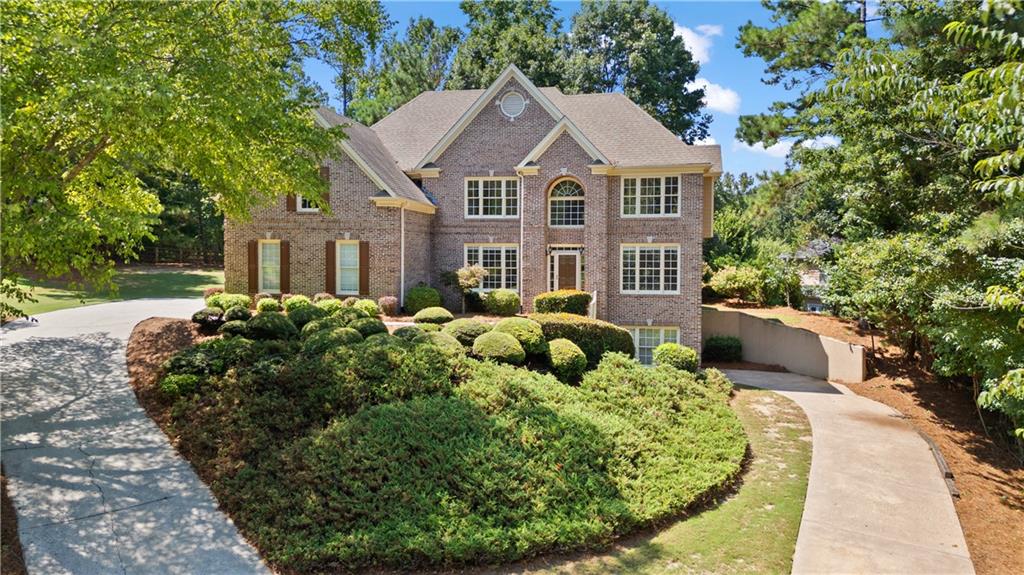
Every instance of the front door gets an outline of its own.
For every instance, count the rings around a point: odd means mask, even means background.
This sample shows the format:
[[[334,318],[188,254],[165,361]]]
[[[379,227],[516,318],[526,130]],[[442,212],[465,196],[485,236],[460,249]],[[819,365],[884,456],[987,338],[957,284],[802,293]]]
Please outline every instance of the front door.
[[[579,280],[579,253],[555,253],[556,260],[555,264],[556,276],[556,289],[565,289],[576,290],[580,289]]]

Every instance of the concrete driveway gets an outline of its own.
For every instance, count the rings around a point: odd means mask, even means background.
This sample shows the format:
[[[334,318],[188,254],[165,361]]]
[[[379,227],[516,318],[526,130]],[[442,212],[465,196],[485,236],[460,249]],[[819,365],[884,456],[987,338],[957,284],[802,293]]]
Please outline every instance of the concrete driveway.
[[[793,574],[855,573],[890,574],[974,574],[974,569],[950,493],[928,444],[898,412],[884,405],[855,394],[844,386],[794,374],[730,370],[726,372],[735,383],[773,390],[795,401],[806,412],[812,428],[812,460],[806,501],[794,556]]]
[[[186,317],[204,304],[197,298],[116,302],[40,314],[36,323],[21,320],[4,327],[2,353],[2,458],[19,518],[19,531],[28,569],[33,574],[188,573],[232,574],[269,573],[256,553],[217,506],[210,492],[138,404],[128,382],[125,361],[126,342],[135,324],[151,316]]]

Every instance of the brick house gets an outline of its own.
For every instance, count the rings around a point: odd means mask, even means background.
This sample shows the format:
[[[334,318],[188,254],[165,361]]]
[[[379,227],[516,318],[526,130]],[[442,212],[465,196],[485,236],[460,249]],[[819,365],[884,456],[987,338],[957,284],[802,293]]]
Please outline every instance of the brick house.
[[[459,294],[441,286],[440,274],[476,262],[490,270],[483,289],[508,288],[520,292],[525,312],[531,310],[533,296],[554,288],[578,288],[594,293],[596,316],[632,329],[642,360],[662,340],[700,347],[701,240],[712,233],[712,184],[721,171],[720,147],[686,145],[621,93],[566,95],[556,88],[537,88],[514,66],[508,67],[488,89],[425,92],[369,128],[321,107],[316,118],[324,126],[347,125],[340,159],[326,160],[320,175],[329,179],[331,216],[326,216],[301,197],[281,198],[276,205],[254,211],[250,222],[225,222],[225,289],[232,292],[313,293],[324,291],[341,295],[396,296],[403,301],[405,292],[422,281],[442,290],[447,306],[458,307]]]

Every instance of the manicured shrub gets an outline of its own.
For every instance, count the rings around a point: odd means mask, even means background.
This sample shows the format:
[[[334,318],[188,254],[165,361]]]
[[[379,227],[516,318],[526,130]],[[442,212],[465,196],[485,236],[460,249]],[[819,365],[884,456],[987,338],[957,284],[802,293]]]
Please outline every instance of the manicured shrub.
[[[465,355],[465,348],[460,342],[451,335],[441,332],[427,332],[413,339],[413,343],[419,345],[423,344],[433,346],[438,348],[448,357],[457,357]]]
[[[724,373],[717,369],[713,368],[707,368],[698,375],[698,381],[702,381],[706,388],[712,392],[721,396],[726,399],[732,394],[734,387],[732,383]]]
[[[547,351],[547,342],[540,324],[530,319],[518,317],[512,317],[501,320],[494,326],[494,330],[499,332],[506,333],[517,339],[527,354],[534,355],[544,355]]]
[[[422,323],[443,324],[451,321],[455,318],[450,311],[442,307],[428,307],[417,312],[414,316],[414,322],[418,324]]]
[[[378,307],[383,314],[389,316],[395,316],[398,312],[398,298],[391,296],[384,296],[378,299],[377,304]]]
[[[521,304],[519,296],[515,291],[504,289],[496,289],[486,293],[483,298],[484,308],[491,314],[502,316],[511,316],[517,314],[521,308]]]
[[[357,309],[362,311],[371,317],[376,317],[380,315],[380,310],[376,302],[370,299],[360,299],[353,304],[353,308]]]
[[[163,363],[162,369],[165,374],[187,374],[204,376],[224,374],[228,368],[251,358],[255,342],[245,338],[233,337],[229,338],[207,340],[179,352]]]
[[[252,302],[250,297],[245,294],[236,294],[220,292],[213,294],[206,298],[206,304],[210,307],[217,307],[225,310],[238,306],[249,308]]]
[[[247,322],[247,330],[250,338],[263,340],[278,339],[290,339],[297,336],[298,332],[296,327],[288,317],[279,312],[262,312],[255,315],[252,319]]]
[[[655,364],[659,366],[669,366],[692,373],[696,372],[699,364],[699,359],[696,351],[689,347],[677,343],[667,342],[656,347],[653,351],[653,359]]]
[[[339,318],[346,322],[346,324],[358,319],[370,317],[366,313],[353,307],[344,307],[333,313],[332,317]]]
[[[333,314],[344,307],[341,301],[335,298],[325,299],[315,303],[315,306],[323,310],[329,314]]]
[[[472,346],[477,337],[491,330],[492,326],[488,324],[474,319],[463,318],[461,319],[456,319],[444,325],[442,332],[454,337],[463,345],[468,348]]]
[[[257,312],[278,312],[282,310],[281,303],[277,300],[270,297],[258,299],[256,303],[256,308]]]
[[[589,292],[577,290],[558,290],[539,294],[534,300],[534,310],[539,313],[570,313],[585,316],[587,315],[592,297]]]
[[[211,296],[217,294],[225,292],[223,287],[211,287],[203,290],[203,295],[204,301]]]
[[[315,320],[327,317],[328,312],[319,307],[310,303],[294,304],[291,309],[287,311],[287,316],[296,327],[300,329],[308,323]]]
[[[208,330],[217,329],[224,321],[223,317],[224,313],[223,309],[211,306],[198,311],[193,314],[191,318],[192,322],[197,324],[201,327]]]
[[[243,320],[234,320],[226,322],[218,328],[218,333],[219,333],[227,337],[242,336],[246,335],[247,331],[247,322]]]
[[[408,341],[412,341],[417,337],[426,333],[420,326],[404,326],[395,330],[392,334]]]
[[[305,295],[288,295],[288,297],[281,296],[285,312],[290,312],[297,307],[312,305],[312,301]]]
[[[432,307],[440,307],[442,303],[441,293],[436,289],[425,285],[419,285],[409,290],[406,294],[404,307],[407,313],[415,314],[424,309]]]
[[[553,373],[562,381],[568,383],[577,382],[587,368],[587,358],[584,352],[574,343],[564,338],[559,338],[549,342],[549,362]]]
[[[414,326],[427,333],[436,332],[441,332],[443,329],[443,324],[423,323],[419,323]]]
[[[548,341],[559,338],[569,339],[587,354],[589,368],[596,366],[606,352],[611,351],[623,353],[631,356],[635,353],[634,344],[630,332],[611,323],[572,314],[530,314],[529,318],[540,323],[545,337]]]
[[[702,347],[702,357],[704,361],[719,362],[737,362],[742,361],[742,343],[739,338],[731,336],[710,336],[704,343]]]
[[[359,302],[359,298],[352,296],[348,297],[346,297],[342,302],[343,306],[348,307],[352,307],[358,300]]]
[[[273,295],[265,292],[259,292],[254,295],[253,300],[255,304],[262,300],[267,298],[276,299]]]
[[[374,317],[375,318],[362,318],[354,320],[347,326],[356,330],[365,338],[377,333],[387,333],[387,328],[383,322],[379,319]]]
[[[346,327],[349,322],[344,318],[336,316],[330,316],[310,321],[301,328],[300,333],[301,338],[304,339],[319,331],[328,330]]]
[[[323,301],[332,300],[336,299],[334,295],[326,292],[319,292],[314,295],[313,299],[313,303],[319,303]]]
[[[341,327],[332,329],[324,329],[313,333],[303,341],[302,348],[302,354],[309,356],[322,355],[328,351],[341,346],[354,344],[363,341],[363,337],[359,332],[351,328]]]
[[[411,342],[403,338],[400,338],[386,332],[382,332],[378,333],[375,333],[365,339],[366,345],[375,346],[396,346],[406,347],[412,345]]]
[[[162,378],[159,383],[161,391],[166,395],[170,397],[177,397],[194,393],[198,388],[202,380],[200,376],[188,374],[171,374]]]
[[[496,331],[492,331],[479,336],[475,341],[472,348],[474,355],[483,359],[490,359],[495,361],[513,364],[520,364],[525,360],[526,354],[518,340],[510,334]]]
[[[247,307],[240,306],[236,306],[226,310],[224,313],[223,319],[228,322],[237,320],[246,321],[251,318],[252,315],[250,311]]]

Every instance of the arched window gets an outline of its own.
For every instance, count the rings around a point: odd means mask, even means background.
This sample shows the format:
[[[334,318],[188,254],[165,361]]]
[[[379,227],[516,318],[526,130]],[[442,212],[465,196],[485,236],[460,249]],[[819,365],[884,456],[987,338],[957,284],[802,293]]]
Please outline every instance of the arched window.
[[[549,195],[549,225],[553,227],[582,227],[584,223],[584,191],[582,187],[577,181],[570,179],[564,179],[555,183]]]

